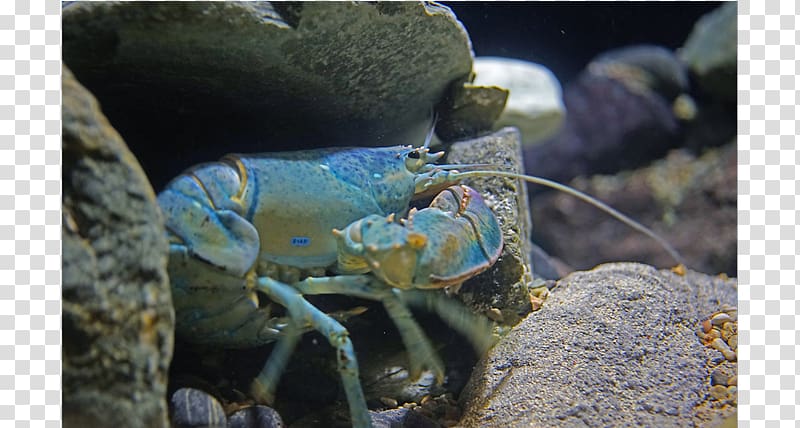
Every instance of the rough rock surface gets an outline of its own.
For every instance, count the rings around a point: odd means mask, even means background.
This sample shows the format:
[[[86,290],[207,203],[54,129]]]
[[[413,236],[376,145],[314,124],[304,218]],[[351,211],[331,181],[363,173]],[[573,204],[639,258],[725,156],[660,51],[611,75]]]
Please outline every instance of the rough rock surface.
[[[590,271],[574,273],[559,281],[542,309],[531,314],[511,331],[478,366],[461,398],[466,408],[460,426],[690,426],[697,421],[695,407],[708,398],[711,369],[707,364],[707,350],[695,335],[700,321],[725,304],[736,304],[736,281],[689,272],[683,275],[633,263],[601,265]]]
[[[731,276],[736,276],[736,195],[736,146],[734,142],[698,157],[684,150],[674,151],[666,159],[634,172],[624,172],[614,176],[596,176],[589,179],[574,180],[570,185],[602,200],[649,227],[672,244],[687,262],[690,268],[710,274],[725,273]],[[584,203],[568,195],[551,192],[537,197],[532,201],[534,240],[551,255],[559,258],[577,269],[588,269],[600,263],[612,261],[637,261],[664,268],[677,264],[655,241]]]
[[[529,287],[531,281],[530,244],[528,239],[530,228],[530,218],[526,185],[518,180],[498,177],[465,180],[464,183],[478,190],[497,215],[503,232],[504,248],[499,260],[492,268],[464,283],[459,292],[459,296],[476,311],[484,313],[500,311],[502,315],[494,319],[508,325],[513,325],[531,310]],[[516,128],[507,127],[487,136],[455,143],[448,149],[447,162],[454,164],[487,164],[505,171],[523,173],[520,133]]]
[[[157,190],[178,172],[193,164],[216,159],[229,152],[252,152],[338,145],[372,146],[422,142],[431,120],[431,111],[470,77],[473,56],[467,32],[447,7],[430,3],[412,2],[351,3],[347,2],[162,2],[147,5],[125,2],[78,2],[63,8],[64,61],[104,105],[107,115],[138,156]],[[168,146],[175,156],[163,156],[163,148]]]
[[[167,250],[160,213],[156,205],[154,192],[136,160],[101,112],[96,100],[76,80],[65,66],[63,74],[63,223],[62,228],[63,244],[63,414],[65,426],[111,426],[150,427],[167,426],[166,384],[168,367],[172,353],[174,321],[165,267]]]

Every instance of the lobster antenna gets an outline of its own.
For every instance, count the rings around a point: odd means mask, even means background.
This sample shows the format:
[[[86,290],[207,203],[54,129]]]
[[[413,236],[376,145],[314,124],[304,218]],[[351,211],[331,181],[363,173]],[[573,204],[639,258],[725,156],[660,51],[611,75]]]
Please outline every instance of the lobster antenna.
[[[438,115],[434,109],[431,110],[432,116],[431,125],[426,137],[423,147],[425,149],[429,148],[429,146],[432,140],[432,138],[434,134],[436,124],[438,120]]]
[[[673,246],[664,239],[648,228],[601,201],[585,193],[579,191],[563,184],[540,177],[520,174],[502,171],[470,171],[456,174],[457,179],[466,178],[485,177],[490,175],[518,179],[551,188],[573,196],[607,213],[621,222],[655,240],[677,263],[688,266]]]
[[[434,164],[435,170],[458,170],[459,172],[464,171],[468,171],[477,170],[484,171],[488,168],[499,168],[502,166],[498,165],[481,163],[475,163],[471,164]]]

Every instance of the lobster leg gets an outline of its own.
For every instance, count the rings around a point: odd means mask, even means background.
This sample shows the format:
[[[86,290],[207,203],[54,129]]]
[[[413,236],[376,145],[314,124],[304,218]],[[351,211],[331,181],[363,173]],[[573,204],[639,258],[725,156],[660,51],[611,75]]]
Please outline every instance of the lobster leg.
[[[276,377],[270,373],[277,370],[270,369],[269,363],[277,365],[277,369],[282,370],[287,358],[297,341],[293,336],[297,334],[307,325],[323,334],[336,350],[339,371],[349,406],[353,427],[368,427],[372,425],[358,376],[358,366],[351,340],[347,331],[339,322],[324,313],[305,300],[298,290],[286,284],[271,279],[267,277],[260,277],[257,281],[256,288],[266,294],[269,299],[285,307],[289,314],[293,324],[292,330],[296,330],[283,345],[279,342],[279,357],[270,359],[262,372],[254,382],[253,389],[255,394],[264,393],[271,383],[275,383]],[[261,382],[264,375],[264,383]]]
[[[448,297],[443,293],[426,290],[403,290],[399,295],[402,300],[414,306],[422,307],[431,312],[435,313],[440,317],[452,328],[457,331],[470,341],[477,353],[481,355],[489,349],[495,342],[497,338],[493,334],[493,324],[488,318],[471,313],[462,303]]]
[[[397,327],[404,345],[408,352],[410,367],[409,373],[411,378],[419,378],[425,368],[432,370],[438,383],[444,382],[444,365],[427,336],[413,318],[405,303],[397,296],[399,291],[367,275],[341,275],[332,277],[316,277],[308,278],[292,285],[304,294],[310,295],[319,294],[339,294],[379,301],[383,304],[388,314]]]
[[[282,337],[278,340],[262,370],[252,383],[251,389],[256,398],[262,402],[269,404],[274,403],[275,392],[281,375],[285,369],[296,346],[304,331],[304,330],[293,323],[289,323],[282,331]]]
[[[428,355],[432,352],[422,348],[428,341],[421,329],[411,317],[407,308],[406,303],[423,308],[438,315],[451,327],[468,339],[478,353],[481,354],[494,344],[495,338],[492,333],[493,327],[492,322],[485,317],[474,314],[462,304],[456,300],[447,296],[439,290],[403,290],[392,288],[371,276],[363,275],[341,275],[332,277],[308,278],[292,285],[306,295],[327,294],[339,294],[368,299],[382,302],[389,315],[396,324],[411,358]],[[435,370],[435,361],[428,361],[428,365],[421,364]],[[411,361],[412,371],[415,363]]]

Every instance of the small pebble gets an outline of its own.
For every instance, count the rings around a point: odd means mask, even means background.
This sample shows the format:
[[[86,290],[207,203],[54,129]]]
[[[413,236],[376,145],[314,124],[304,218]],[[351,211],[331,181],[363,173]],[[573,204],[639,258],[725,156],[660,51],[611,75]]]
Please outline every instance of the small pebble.
[[[719,401],[725,401],[729,396],[728,387],[721,385],[715,385],[710,388],[710,395],[715,399]]]
[[[721,311],[726,313],[730,316],[731,316],[734,321],[737,317],[738,307],[727,304],[722,304],[721,307]]]
[[[502,322],[503,318],[504,318],[502,313],[500,309],[493,307],[494,308],[490,308],[487,312],[487,316],[492,320],[496,322]]]
[[[712,326],[711,321],[707,319],[701,323],[702,327],[702,331],[705,333],[707,333],[711,330]]]
[[[544,300],[540,298],[530,295],[530,300],[532,311],[537,311],[543,306]]]
[[[727,360],[726,359],[723,355],[719,354],[716,355],[711,357],[708,362],[707,364],[712,367],[718,366],[718,365],[723,363]]]
[[[671,268],[671,271],[676,274],[680,276],[684,276],[686,273],[686,266],[682,264],[679,264]]]
[[[380,397],[380,399],[381,403],[382,403],[388,407],[393,408],[394,408],[398,407],[398,402],[397,400],[390,397]]]
[[[728,343],[731,349],[736,350],[738,347],[738,334],[734,334],[728,339]]]
[[[711,343],[711,347],[721,352],[725,358],[729,361],[736,361],[737,357],[736,353],[732,351],[728,344],[720,338],[715,338]]]
[[[542,287],[537,287],[530,290],[531,294],[536,297],[540,299],[546,299],[549,295],[550,292],[548,287],[546,286],[540,286]]]
[[[737,376],[738,375],[735,375],[728,378],[727,383],[728,386],[737,386],[738,381]]]
[[[173,408],[172,417],[173,426],[180,428],[201,427],[227,427],[227,420],[224,411],[220,403],[213,397],[203,391],[191,388],[180,388],[172,395],[171,402]]]
[[[269,407],[261,405],[257,405],[244,408],[237,411],[230,416],[228,423],[228,428],[283,428],[285,425],[277,411]]]
[[[711,373],[711,386],[717,385],[721,385],[726,386],[728,385],[728,376],[724,374],[721,370],[717,369]]]
[[[728,386],[727,389],[728,399],[734,403],[738,402],[738,398],[737,394],[738,390],[737,386]]]
[[[737,323],[733,322],[728,322],[724,324],[723,324],[721,328],[721,330],[723,333],[728,335],[736,333],[738,329],[737,327],[738,327]]]
[[[712,316],[711,321],[712,324],[717,326],[721,326],[724,324],[732,321],[732,318],[726,313],[719,313]]]

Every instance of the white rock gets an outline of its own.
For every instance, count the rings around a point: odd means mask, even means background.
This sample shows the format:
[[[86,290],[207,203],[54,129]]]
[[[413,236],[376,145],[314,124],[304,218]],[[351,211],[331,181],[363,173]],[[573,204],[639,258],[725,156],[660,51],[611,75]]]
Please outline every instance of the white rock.
[[[565,113],[560,82],[550,70],[539,64],[511,58],[495,57],[476,57],[472,68],[476,74],[474,83],[478,85],[494,85],[509,89],[510,93],[504,112],[495,124],[496,128],[507,126],[517,126],[522,134],[524,144],[531,144],[552,136],[562,127]]]

